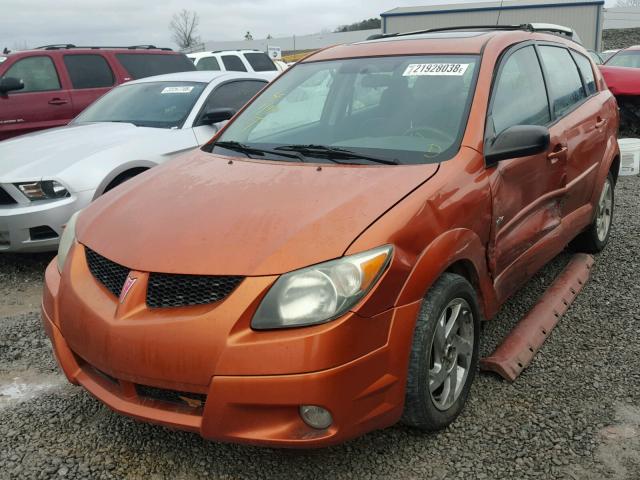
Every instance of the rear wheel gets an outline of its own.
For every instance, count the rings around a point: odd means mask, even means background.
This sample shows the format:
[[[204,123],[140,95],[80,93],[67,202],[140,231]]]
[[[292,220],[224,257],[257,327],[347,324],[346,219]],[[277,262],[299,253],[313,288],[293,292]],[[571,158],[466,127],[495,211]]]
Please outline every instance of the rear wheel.
[[[571,246],[574,250],[587,253],[597,253],[603,250],[609,239],[611,228],[613,222],[614,202],[614,182],[612,174],[610,172],[604,182],[596,208],[595,216],[593,221],[586,230],[579,235],[572,241]]]
[[[408,374],[404,410],[402,421],[406,424],[427,430],[437,430],[445,427],[455,420],[462,410],[466,402],[470,387],[476,373],[478,360],[479,326],[479,312],[475,291],[466,279],[456,274],[444,273],[434,285],[426,296],[417,320],[413,341]]]

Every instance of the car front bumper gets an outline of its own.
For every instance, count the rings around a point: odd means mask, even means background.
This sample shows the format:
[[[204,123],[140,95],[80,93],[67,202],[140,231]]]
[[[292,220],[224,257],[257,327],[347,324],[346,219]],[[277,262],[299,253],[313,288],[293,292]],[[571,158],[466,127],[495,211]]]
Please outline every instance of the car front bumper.
[[[57,248],[64,225],[75,212],[82,209],[93,200],[94,191],[86,191],[73,194],[69,197],[64,199],[7,205],[0,205],[0,252],[34,252],[53,251]],[[44,231],[45,235],[36,236],[35,231]],[[48,235],[45,226],[50,229]]]
[[[363,319],[351,313],[341,319],[317,328],[317,335],[308,336],[304,329],[264,334],[240,329],[236,320],[221,349],[212,342],[211,350],[221,350],[211,363],[199,353],[197,363],[192,363],[191,355],[199,351],[201,338],[208,335],[203,331],[190,333],[190,321],[176,313],[176,319],[184,325],[182,333],[172,333],[173,342],[165,344],[161,328],[143,319],[140,312],[115,316],[112,322],[104,316],[114,313],[102,307],[100,297],[107,294],[100,285],[84,282],[76,293],[68,284],[69,277],[85,275],[82,255],[77,255],[67,263],[63,277],[58,272],[55,259],[47,268],[42,308],[42,319],[59,364],[70,382],[81,386],[114,411],[137,419],[197,433],[212,440],[280,447],[314,448],[338,443],[397,422],[403,411],[408,354],[415,320],[420,306],[419,302],[388,310],[375,317]],[[329,410],[334,420],[329,429],[317,430],[304,423],[299,414],[300,405],[319,405]],[[379,337],[373,331],[379,327],[384,331],[378,346],[356,339],[348,323],[370,324],[373,338]],[[69,317],[77,315],[90,326],[80,341]],[[214,329],[224,321],[204,312],[209,329]],[[131,329],[142,327],[145,333],[133,344]],[[203,379],[195,384],[190,374],[192,370],[202,370]],[[166,397],[150,396],[140,387],[161,392]],[[234,353],[241,343],[252,355]],[[244,292],[239,288],[223,304],[233,296],[244,297]],[[94,309],[88,309],[81,301],[94,302]],[[161,323],[165,330],[172,320],[167,317]],[[324,359],[327,368],[319,368],[318,359]],[[275,335],[282,335],[282,341],[274,343]],[[173,402],[170,398],[181,398],[184,402]],[[102,341],[102,329],[109,334]],[[343,356],[350,353],[355,357],[350,360]],[[158,362],[164,362],[164,368],[158,369]],[[68,298],[82,295],[82,300]]]

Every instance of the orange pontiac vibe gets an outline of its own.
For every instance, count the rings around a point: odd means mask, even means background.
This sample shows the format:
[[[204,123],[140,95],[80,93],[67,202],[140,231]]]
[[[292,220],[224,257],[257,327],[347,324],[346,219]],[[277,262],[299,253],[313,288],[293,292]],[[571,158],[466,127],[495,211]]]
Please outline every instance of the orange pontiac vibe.
[[[444,428],[461,413],[478,366],[479,326],[533,275],[569,244],[578,251],[599,252],[608,241],[619,162],[617,105],[584,48],[566,35],[545,33],[531,25],[516,27],[472,28],[388,36],[319,51],[294,66],[256,96],[204,147],[134,178],[100,198],[67,222],[57,258],[48,266],[42,307],[44,324],[65,375],[115,411],[145,421],[194,432],[213,440],[287,447],[319,447],[337,443],[400,422],[428,431]]]

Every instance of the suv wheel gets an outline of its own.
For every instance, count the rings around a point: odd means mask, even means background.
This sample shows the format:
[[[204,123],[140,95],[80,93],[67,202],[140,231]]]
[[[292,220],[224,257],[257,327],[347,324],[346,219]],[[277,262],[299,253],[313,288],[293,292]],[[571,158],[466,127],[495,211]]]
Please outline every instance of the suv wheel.
[[[579,235],[572,241],[571,246],[574,250],[587,253],[597,253],[603,250],[608,241],[613,221],[614,205],[614,182],[612,174],[609,173],[604,183],[596,208],[595,216],[593,221],[586,230]]]
[[[412,347],[407,381],[404,412],[402,420],[405,424],[427,430],[437,430],[445,427],[455,420],[462,410],[468,397],[469,390],[477,369],[479,336],[479,310],[474,289],[465,278],[455,274],[445,273],[438,279],[425,298],[417,320]]]

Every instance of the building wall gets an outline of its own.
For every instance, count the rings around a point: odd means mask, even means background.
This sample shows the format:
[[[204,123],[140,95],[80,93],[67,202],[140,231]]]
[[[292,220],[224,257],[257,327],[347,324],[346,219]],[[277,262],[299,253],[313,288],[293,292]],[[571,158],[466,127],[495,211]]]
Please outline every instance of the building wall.
[[[613,7],[613,8],[604,8],[604,29],[613,29],[636,28],[640,27],[640,7]]]
[[[591,4],[553,7],[521,8],[474,10],[471,4],[469,10],[454,12],[434,12],[399,14],[383,14],[383,30],[387,33],[403,32],[451,26],[480,25],[509,24],[534,23],[552,23],[571,27],[577,32],[586,48],[599,49],[600,44],[602,15],[601,14],[602,6]]]

